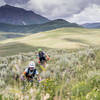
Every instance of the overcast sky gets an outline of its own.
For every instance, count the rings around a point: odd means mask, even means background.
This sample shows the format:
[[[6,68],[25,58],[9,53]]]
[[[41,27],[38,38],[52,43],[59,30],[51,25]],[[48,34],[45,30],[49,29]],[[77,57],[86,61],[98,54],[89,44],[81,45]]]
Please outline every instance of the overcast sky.
[[[24,8],[29,10],[33,10],[33,11],[50,19],[55,19],[62,18],[67,20],[71,22],[75,22],[80,24],[87,23],[100,22],[100,0],[0,0],[0,6],[4,5],[5,4],[9,4],[15,6]]]

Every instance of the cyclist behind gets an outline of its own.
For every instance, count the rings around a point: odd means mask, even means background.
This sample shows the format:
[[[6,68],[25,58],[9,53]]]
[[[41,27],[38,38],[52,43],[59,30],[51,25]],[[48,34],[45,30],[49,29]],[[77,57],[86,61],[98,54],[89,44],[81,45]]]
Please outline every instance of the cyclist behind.
[[[38,49],[38,52],[39,62],[42,66],[43,64],[44,69],[46,66],[46,64],[49,59],[48,55],[41,49]]]

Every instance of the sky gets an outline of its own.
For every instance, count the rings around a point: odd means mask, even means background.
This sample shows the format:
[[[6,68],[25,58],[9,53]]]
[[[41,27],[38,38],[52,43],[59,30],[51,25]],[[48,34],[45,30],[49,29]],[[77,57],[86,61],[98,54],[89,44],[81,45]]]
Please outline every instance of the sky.
[[[14,6],[23,8],[27,10],[31,10],[43,16],[47,17],[47,18],[52,20],[57,19],[64,19],[68,21],[73,22],[80,24],[89,23],[100,22],[100,0],[0,0],[0,6],[4,5],[5,4],[13,5]]]

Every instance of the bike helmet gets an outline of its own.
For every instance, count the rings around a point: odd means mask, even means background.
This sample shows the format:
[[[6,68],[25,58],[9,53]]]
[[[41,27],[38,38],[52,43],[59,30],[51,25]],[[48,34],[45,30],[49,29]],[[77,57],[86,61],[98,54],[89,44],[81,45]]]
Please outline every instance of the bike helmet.
[[[29,64],[30,69],[31,68],[35,68],[35,62],[34,61],[30,61]]]
[[[38,50],[39,52],[43,50],[41,49],[40,47]]]

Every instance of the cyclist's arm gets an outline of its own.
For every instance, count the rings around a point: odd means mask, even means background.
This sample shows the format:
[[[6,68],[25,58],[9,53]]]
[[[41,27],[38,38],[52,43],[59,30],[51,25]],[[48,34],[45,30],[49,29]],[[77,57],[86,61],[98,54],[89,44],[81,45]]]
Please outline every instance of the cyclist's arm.
[[[21,76],[24,78],[26,77],[26,74],[28,70],[28,68],[26,68],[24,72],[23,72]]]
[[[21,80],[25,80],[26,72],[23,72],[21,76]]]
[[[49,60],[50,58],[48,54],[44,52],[45,53],[45,57]]]

